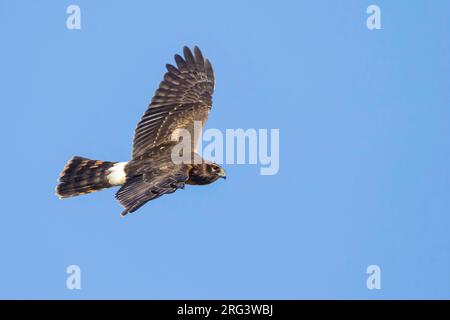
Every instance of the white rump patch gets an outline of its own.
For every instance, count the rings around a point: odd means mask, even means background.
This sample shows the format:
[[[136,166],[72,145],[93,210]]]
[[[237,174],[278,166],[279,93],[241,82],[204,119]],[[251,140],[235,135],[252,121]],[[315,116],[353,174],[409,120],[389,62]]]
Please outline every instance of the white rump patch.
[[[109,169],[109,173],[107,176],[108,182],[112,185],[121,185],[125,183],[126,179],[126,174],[124,169],[127,162],[119,162]]]

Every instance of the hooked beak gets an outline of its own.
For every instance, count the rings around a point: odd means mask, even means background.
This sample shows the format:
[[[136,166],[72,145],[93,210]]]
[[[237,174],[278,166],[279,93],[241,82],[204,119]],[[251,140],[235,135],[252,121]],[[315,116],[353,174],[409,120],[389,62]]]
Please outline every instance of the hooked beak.
[[[218,176],[224,179],[226,179],[226,173],[222,167],[221,169],[218,175],[220,175]]]

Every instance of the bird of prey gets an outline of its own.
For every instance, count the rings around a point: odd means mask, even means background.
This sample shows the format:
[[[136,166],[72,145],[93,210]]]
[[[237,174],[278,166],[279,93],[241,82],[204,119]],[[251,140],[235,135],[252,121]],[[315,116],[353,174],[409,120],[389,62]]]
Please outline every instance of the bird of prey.
[[[120,215],[124,216],[135,211],[149,201],[183,188],[185,184],[194,185],[207,185],[221,178],[226,178],[225,171],[217,164],[203,159],[196,153],[195,128],[194,122],[200,123],[200,130],[204,125],[212,106],[212,98],[215,82],[213,70],[209,60],[204,58],[199,48],[195,46],[193,52],[187,47],[183,47],[184,58],[179,55],[175,55],[176,67],[170,64],[166,65],[167,70],[146,111],[136,127],[133,141],[132,156],[131,160],[127,162],[114,162],[95,160],[76,156],[69,160],[60,175],[56,191],[57,196],[64,198],[85,194],[115,186],[121,186],[116,195],[117,199],[125,209]],[[172,151],[179,141],[174,141],[173,137],[175,132],[180,129],[188,131],[192,138],[192,147],[190,157],[195,161],[178,163],[172,160]]]

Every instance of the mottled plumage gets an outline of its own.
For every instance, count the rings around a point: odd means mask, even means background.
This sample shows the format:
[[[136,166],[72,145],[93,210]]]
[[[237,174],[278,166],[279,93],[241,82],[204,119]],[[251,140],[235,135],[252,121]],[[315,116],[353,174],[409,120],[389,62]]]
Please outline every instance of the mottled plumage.
[[[205,123],[212,105],[212,96],[214,88],[214,74],[210,62],[204,58],[200,50],[195,46],[193,54],[188,47],[183,47],[184,58],[175,54],[176,67],[170,64],[166,65],[167,71],[148,108],[136,127],[133,142],[132,159],[128,162],[106,162],[77,157],[71,158],[61,174],[56,191],[58,196],[64,198],[92,192],[121,184],[120,190],[116,193],[116,197],[125,209],[122,216],[135,211],[147,202],[168,193],[172,193],[188,184],[195,185],[203,185],[211,183],[221,177],[225,177],[224,170],[218,165],[201,159],[199,155],[195,153],[197,143],[194,122],[199,122],[202,127]],[[185,163],[177,164],[172,161],[171,152],[177,142],[172,140],[178,129],[185,129],[191,134],[192,144],[192,158],[201,160],[191,163]]]

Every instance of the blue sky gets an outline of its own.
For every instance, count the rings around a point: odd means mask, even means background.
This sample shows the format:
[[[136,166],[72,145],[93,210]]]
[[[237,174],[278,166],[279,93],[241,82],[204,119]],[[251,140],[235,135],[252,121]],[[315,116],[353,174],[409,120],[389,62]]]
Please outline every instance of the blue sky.
[[[265,298],[269,299],[338,298],[450,298],[450,3],[442,1],[230,1],[224,2],[199,1],[0,1],[0,88],[2,158],[0,246],[0,298],[138,298]],[[213,63],[217,81],[213,108],[207,128],[280,128],[280,172],[273,176],[261,176],[255,165],[224,165],[229,178],[206,187],[191,187],[151,202],[127,218],[120,218],[121,207],[110,190],[62,201],[53,195],[57,177],[66,161],[73,155],[123,162],[130,156],[133,131],[163,75],[165,63],[173,62],[173,54],[181,52],[183,45],[198,45]],[[81,7],[81,30],[66,29],[66,8],[72,3]],[[81,266],[81,290],[66,289],[66,267],[73,264]],[[382,30],[368,30],[366,8],[373,3],[381,7]],[[381,290],[366,289],[366,267],[375,264],[381,267]]]

